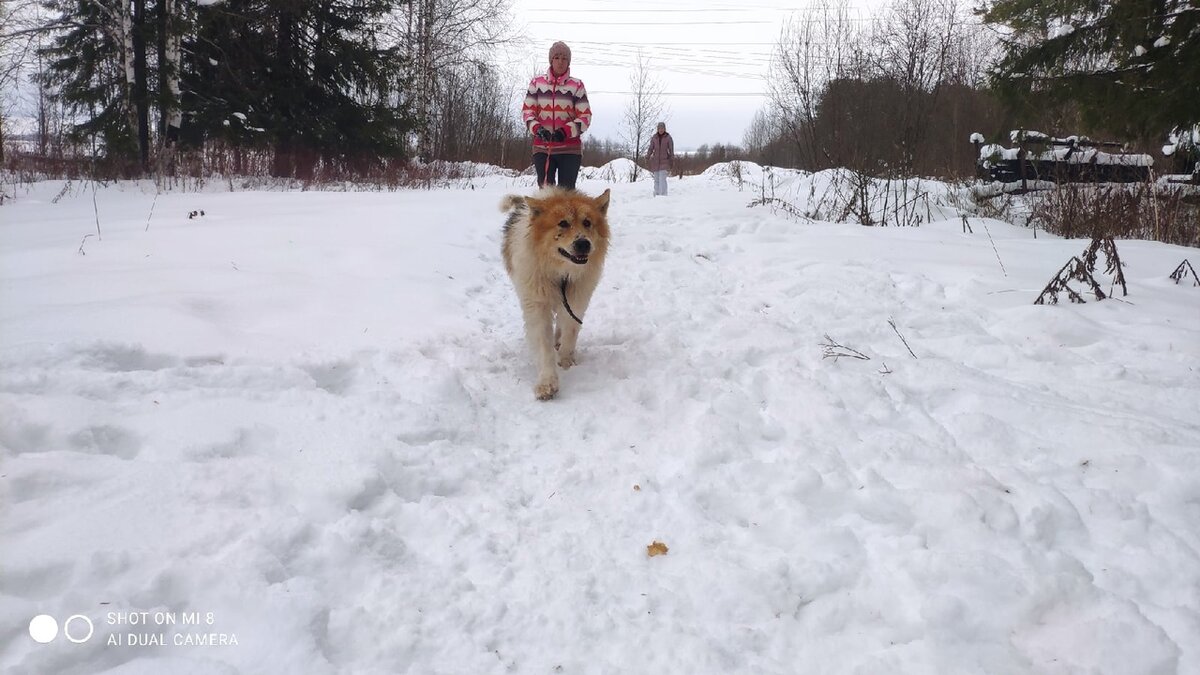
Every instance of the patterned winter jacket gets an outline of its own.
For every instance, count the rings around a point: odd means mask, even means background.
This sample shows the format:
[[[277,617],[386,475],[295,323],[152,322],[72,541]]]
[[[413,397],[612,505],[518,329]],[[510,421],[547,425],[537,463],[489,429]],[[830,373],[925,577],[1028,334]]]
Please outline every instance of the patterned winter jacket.
[[[549,70],[531,80],[522,109],[523,121],[533,135],[533,153],[546,152],[553,154],[582,154],[581,136],[587,130],[591,120],[591,111],[585,87],[581,80],[571,77],[569,69],[562,75],[557,77]],[[561,143],[543,141],[536,136],[537,130],[543,126],[552,130],[562,128],[567,138]]]

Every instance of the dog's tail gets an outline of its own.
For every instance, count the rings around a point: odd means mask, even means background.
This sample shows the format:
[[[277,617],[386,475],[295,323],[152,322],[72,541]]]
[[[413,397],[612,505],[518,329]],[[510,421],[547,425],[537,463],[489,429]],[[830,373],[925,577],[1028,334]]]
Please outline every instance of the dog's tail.
[[[509,194],[504,197],[498,206],[501,212],[509,212],[525,208],[526,205],[525,198],[519,195]]]

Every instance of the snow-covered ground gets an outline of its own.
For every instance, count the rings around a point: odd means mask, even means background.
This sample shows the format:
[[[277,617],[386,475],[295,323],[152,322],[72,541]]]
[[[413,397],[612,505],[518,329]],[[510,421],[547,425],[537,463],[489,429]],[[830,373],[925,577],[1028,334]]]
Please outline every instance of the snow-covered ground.
[[[577,366],[563,374],[559,399],[536,402],[518,307],[499,258],[502,194],[531,191],[528,177],[474,180],[474,189],[394,192],[155,193],[143,183],[91,190],[52,182],[20,189],[0,214],[0,671],[17,674],[306,673],[1200,673],[1200,289],[1166,278],[1194,250],[1148,242],[1119,241],[1131,295],[1119,301],[1033,306],[1040,289],[1086,241],[1054,239],[996,221],[973,220],[970,235],[956,216],[905,229],[800,222],[747,203],[757,195],[717,173],[670,182],[670,197],[653,199],[649,182],[613,185],[610,263],[584,323]],[[46,645],[31,638],[30,619],[48,614],[61,629]],[[871,359],[823,359],[825,334]],[[610,185],[585,179],[579,187],[594,194]],[[646,554],[655,540],[669,547],[666,556]]]

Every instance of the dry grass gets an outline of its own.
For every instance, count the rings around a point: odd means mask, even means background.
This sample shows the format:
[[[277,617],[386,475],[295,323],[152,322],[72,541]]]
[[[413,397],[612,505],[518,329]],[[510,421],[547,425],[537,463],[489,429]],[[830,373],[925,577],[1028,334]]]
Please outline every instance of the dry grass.
[[[281,163],[272,151],[211,144],[203,148],[160,155],[148,175],[126,166],[117,166],[79,154],[49,156],[9,149],[2,168],[5,182],[19,184],[52,179],[73,181],[82,180],[107,181],[137,177],[152,178],[165,187],[184,190],[199,189],[212,182],[227,184],[228,189],[283,188],[309,190],[327,190],[372,189],[383,190],[435,188],[453,186],[472,186],[472,180],[482,175],[472,163],[422,162],[374,157],[344,158],[321,157],[318,153],[297,152]],[[286,176],[275,176],[281,165],[287,166]]]
[[[1063,237],[1101,239],[1111,238],[1152,240],[1188,246],[1200,246],[1200,208],[1194,189],[1189,186],[1154,183],[1129,184],[1065,184],[1031,195],[1029,224]]]

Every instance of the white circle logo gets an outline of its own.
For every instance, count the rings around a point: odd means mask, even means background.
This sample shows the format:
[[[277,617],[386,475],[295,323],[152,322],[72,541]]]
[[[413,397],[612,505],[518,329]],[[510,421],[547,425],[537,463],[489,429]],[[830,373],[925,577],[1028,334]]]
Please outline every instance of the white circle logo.
[[[29,628],[29,635],[37,642],[43,644],[49,643],[55,639],[59,631],[59,627],[55,618],[49,615],[42,614],[36,616],[30,621]]]
[[[90,619],[83,615],[76,614],[69,617],[63,624],[63,632],[65,637],[73,643],[82,643],[87,641],[92,637],[94,630],[94,626]],[[71,623],[77,619],[87,624],[87,634],[81,638],[77,638],[73,636],[70,630]]]

